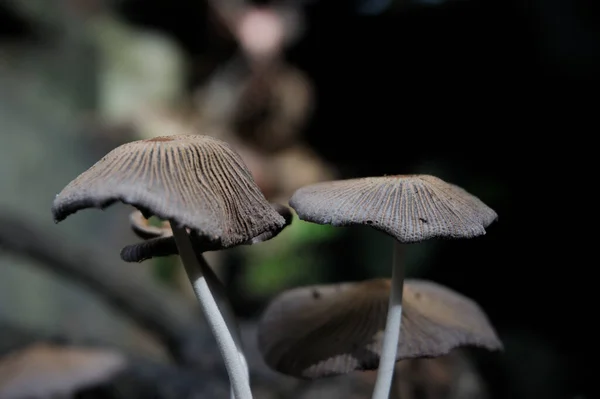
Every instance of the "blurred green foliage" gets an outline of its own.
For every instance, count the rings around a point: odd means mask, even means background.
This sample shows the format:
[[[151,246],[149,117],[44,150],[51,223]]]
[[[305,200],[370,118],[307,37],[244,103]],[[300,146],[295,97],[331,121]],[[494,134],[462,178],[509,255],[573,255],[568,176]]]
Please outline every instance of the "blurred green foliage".
[[[169,286],[174,286],[176,282],[177,269],[178,265],[177,257],[173,256],[165,257],[154,258],[152,261],[152,268],[151,268],[153,277],[159,281]]]
[[[328,260],[322,258],[315,246],[336,238],[340,233],[340,229],[327,225],[322,225],[301,221],[295,214],[293,222],[275,238],[266,242],[246,248],[247,266],[244,277],[244,283],[249,293],[256,296],[269,296],[276,292],[291,286],[320,283],[328,265]]]

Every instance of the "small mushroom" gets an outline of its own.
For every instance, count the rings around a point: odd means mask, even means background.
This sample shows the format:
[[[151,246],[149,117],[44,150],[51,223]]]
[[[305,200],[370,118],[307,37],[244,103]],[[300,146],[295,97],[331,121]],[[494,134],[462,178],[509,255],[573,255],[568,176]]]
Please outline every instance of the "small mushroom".
[[[48,399],[56,397],[72,397],[78,390],[98,385],[108,381],[125,368],[126,360],[122,354],[106,349],[100,349],[64,347],[40,343],[9,354],[0,360],[0,399]]]
[[[142,215],[140,211],[134,211],[130,216],[130,220],[132,229],[139,237],[147,240],[140,243],[129,245],[123,248],[120,255],[122,259],[127,262],[139,262],[156,257],[175,255],[179,253],[170,227],[168,222],[163,222],[162,227],[158,227],[150,226],[148,220]],[[267,231],[247,241],[242,245],[253,245],[273,238],[283,230]],[[285,222],[284,228],[292,222],[293,216],[290,208],[280,204],[272,203],[273,208],[284,218]],[[199,252],[203,252],[218,249],[211,244],[192,234],[190,238],[194,243],[194,246]]]
[[[357,370],[373,370],[379,367],[391,288],[391,279],[374,279],[362,282],[307,286],[288,290],[278,295],[268,306],[261,318],[258,328],[258,338],[259,348],[267,364],[274,369],[288,375],[308,379],[344,374]],[[404,289],[401,339],[397,344],[394,360],[441,356],[460,346],[475,346],[495,350],[502,349],[502,344],[481,308],[472,300],[446,287],[430,281],[407,278]]]
[[[302,220],[322,224],[329,224],[336,226],[369,225],[395,238],[393,266],[389,307],[378,374],[372,399],[387,399],[391,386],[402,319],[402,292],[404,276],[404,266],[401,259],[402,244],[419,242],[433,238],[470,238],[483,235],[487,226],[497,219],[497,214],[480,200],[463,189],[431,175],[398,175],[394,176],[372,177],[324,182],[302,187],[295,192],[289,202]]]
[[[52,209],[55,221],[59,222],[78,210],[91,207],[104,208],[118,201],[135,206],[145,217],[156,216],[169,222],[178,251],[225,362],[235,397],[239,399],[251,398],[248,370],[238,337],[231,331],[213,296],[222,291],[202,255],[194,250],[194,240],[200,240],[212,249],[223,249],[242,244],[265,233],[274,234],[285,226],[285,220],[266,200],[246,166],[236,152],[226,143],[213,137],[197,135],[172,135],[127,143],[116,148],[66,186],[55,198]]]
[[[160,237],[165,236],[172,236],[172,230],[168,221],[161,221],[161,226],[155,226],[150,223],[149,219],[144,217],[141,211],[135,209],[130,215],[130,222],[132,229],[137,236],[143,239],[148,239]]]
[[[130,224],[134,233],[145,241],[137,244],[126,246],[121,252],[121,257],[124,261],[133,262],[138,262],[155,257],[168,256],[179,253],[174,239],[172,230],[168,221],[162,221],[160,226],[152,226],[148,218],[147,220],[139,210],[135,210],[130,215]]]

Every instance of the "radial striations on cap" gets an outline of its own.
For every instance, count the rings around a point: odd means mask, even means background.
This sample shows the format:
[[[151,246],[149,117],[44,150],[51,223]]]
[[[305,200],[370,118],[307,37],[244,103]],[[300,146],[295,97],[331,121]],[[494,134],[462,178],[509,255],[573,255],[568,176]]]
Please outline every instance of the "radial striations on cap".
[[[323,224],[330,224],[336,226],[369,225],[394,237],[400,242],[413,243],[436,237],[455,238],[469,238],[485,234],[485,228],[497,218],[497,214],[480,200],[463,189],[431,175],[401,175],[397,176],[372,177],[323,182],[302,187],[295,192],[289,202],[302,220]]]
[[[264,232],[257,236],[252,238],[244,244],[250,245],[259,243],[267,241],[277,236],[283,229],[291,224],[293,220],[293,214],[290,208],[286,206],[276,203],[272,203],[273,208],[284,218],[284,225],[278,230],[272,230]]]
[[[133,205],[145,213],[154,215],[188,228],[225,248],[242,243],[265,232],[281,229],[285,221],[266,200],[242,160],[227,143],[211,137],[198,135],[175,135],[131,142],[116,148],[69,184],[57,195],[52,209],[55,220],[60,221],[78,210],[91,207],[104,208],[117,201]]]
[[[274,299],[263,314],[258,327],[258,343],[262,356],[271,368],[287,375],[310,379],[343,374],[358,370],[372,370],[378,367],[387,314],[390,285],[390,279],[376,279],[358,283],[348,283],[302,287],[286,291]],[[401,333],[397,356],[397,360],[420,357],[431,357],[443,355],[460,346],[478,346],[493,350],[501,349],[502,345],[483,311],[471,300],[447,288],[432,282],[408,279],[405,283]]]

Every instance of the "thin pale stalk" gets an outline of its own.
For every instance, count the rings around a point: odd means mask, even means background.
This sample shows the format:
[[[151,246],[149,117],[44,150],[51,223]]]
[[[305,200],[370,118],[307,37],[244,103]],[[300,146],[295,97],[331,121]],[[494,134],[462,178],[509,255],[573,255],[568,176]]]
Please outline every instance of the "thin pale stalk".
[[[394,245],[391,288],[388,311],[377,377],[372,397],[372,399],[388,399],[394,373],[398,344],[400,336],[402,313],[402,298],[404,279],[403,245],[394,239]]]
[[[211,292],[199,261],[195,253],[189,236],[186,230],[172,225],[173,234],[184,266],[209,326],[216,339],[219,350],[224,360],[229,377],[231,386],[236,399],[252,399],[247,369],[240,356],[236,342]]]
[[[231,333],[237,348],[241,360],[245,369],[248,379],[250,378],[249,369],[246,358],[243,351],[243,346],[239,324],[238,324],[224,286],[206,260],[206,259],[202,253],[194,247],[195,253],[202,272],[207,282],[209,288],[214,297],[224,319]],[[232,389],[231,398],[235,397]]]

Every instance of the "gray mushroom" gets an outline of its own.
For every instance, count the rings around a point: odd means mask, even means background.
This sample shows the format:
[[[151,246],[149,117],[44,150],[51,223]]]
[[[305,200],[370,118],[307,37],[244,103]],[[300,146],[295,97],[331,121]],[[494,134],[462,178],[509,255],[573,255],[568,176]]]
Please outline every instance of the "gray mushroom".
[[[127,262],[141,262],[156,257],[169,256],[178,254],[178,249],[169,224],[167,221],[162,222],[160,227],[150,225],[149,220],[145,218],[141,212],[136,210],[130,216],[130,221],[132,229],[139,237],[145,240],[139,243],[129,245],[123,248],[120,255],[122,259]],[[280,204],[273,203],[272,206],[285,220],[285,224],[281,230],[267,231],[243,243],[243,245],[251,245],[266,241],[271,239],[278,235],[284,228],[291,224],[293,216],[290,208]],[[195,234],[191,234],[190,238],[194,243],[194,247],[200,252],[202,252],[220,249]]]
[[[56,222],[61,221],[76,211],[87,208],[104,208],[118,201],[134,206],[147,216],[154,215],[181,229],[187,228],[223,248],[238,245],[268,231],[280,231],[285,221],[266,200],[240,157],[225,142],[208,136],[194,135],[175,135],[132,142],[119,146],[66,186],[54,200],[52,211]]]
[[[369,281],[299,287],[283,292],[271,301],[261,318],[258,328],[258,345],[266,363],[272,368],[282,373],[300,378],[310,379],[349,373],[356,370],[377,370],[382,352],[382,345],[391,289],[391,279],[374,279]],[[398,343],[395,361],[419,357],[433,357],[447,354],[456,347],[469,345],[494,350],[502,349],[502,344],[481,308],[472,300],[446,287],[430,281],[414,279],[408,279],[404,282],[401,339]]]
[[[251,398],[248,371],[238,338],[230,330],[213,296],[222,290],[201,254],[194,250],[194,240],[200,240],[215,249],[228,248],[245,243],[262,234],[275,234],[285,226],[285,219],[267,202],[244,163],[228,144],[212,137],[197,135],[175,135],[131,142],[116,148],[66,186],[55,198],[52,209],[55,221],[60,221],[78,210],[91,207],[104,208],[118,201],[135,206],[147,218],[153,215],[169,222],[178,251],[225,362],[235,397],[239,399]]]
[[[56,397],[74,397],[78,390],[97,385],[107,382],[126,367],[127,362],[124,356],[118,352],[106,349],[67,347],[38,343],[9,354],[0,360],[0,398],[7,399],[48,399]]]
[[[416,243],[433,238],[471,238],[483,235],[487,226],[497,219],[497,214],[480,200],[463,189],[431,175],[397,175],[395,176],[371,177],[324,182],[306,186],[297,190],[290,200],[290,204],[302,220],[322,224],[337,226],[368,225],[395,238],[393,266],[389,307],[378,373],[373,396],[374,399],[387,399],[390,390],[402,320],[402,294],[404,275],[404,267],[401,261],[402,244]]]

